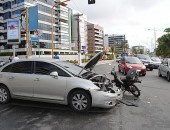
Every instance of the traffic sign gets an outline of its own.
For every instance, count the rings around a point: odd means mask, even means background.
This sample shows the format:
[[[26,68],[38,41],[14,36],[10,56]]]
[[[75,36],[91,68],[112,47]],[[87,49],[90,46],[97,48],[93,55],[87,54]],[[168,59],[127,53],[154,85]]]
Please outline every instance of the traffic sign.
[[[95,4],[95,0],[88,0],[88,4]]]

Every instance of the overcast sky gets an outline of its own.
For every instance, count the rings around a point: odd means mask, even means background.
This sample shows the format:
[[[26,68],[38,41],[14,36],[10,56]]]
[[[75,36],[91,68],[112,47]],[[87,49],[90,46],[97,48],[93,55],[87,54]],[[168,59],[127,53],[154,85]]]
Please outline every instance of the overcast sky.
[[[151,29],[155,28],[157,30],[156,32],[157,38],[161,36],[163,34],[163,30],[166,28],[170,27],[170,0],[96,0],[96,4],[90,5],[88,5],[88,0],[70,0],[72,1],[68,2],[69,7],[70,7],[83,13],[87,15],[89,21],[93,22],[93,23],[101,25],[104,29],[104,33],[107,34],[125,34],[130,46],[137,45],[143,45],[147,47],[147,48],[151,48],[153,46],[154,42],[154,31],[149,30],[147,29]]]

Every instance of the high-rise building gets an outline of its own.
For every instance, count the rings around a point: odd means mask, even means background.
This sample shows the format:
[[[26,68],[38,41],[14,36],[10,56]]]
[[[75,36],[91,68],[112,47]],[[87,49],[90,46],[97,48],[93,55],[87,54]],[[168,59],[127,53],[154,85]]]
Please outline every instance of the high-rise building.
[[[135,53],[140,54],[140,53],[144,54],[148,54],[150,52],[149,49],[148,49],[144,46],[138,45],[140,46],[133,46],[132,48],[132,52]]]
[[[79,25],[79,34],[81,47],[81,51],[82,53],[86,53],[87,51],[87,16],[78,11],[72,10],[72,43],[76,43],[73,45],[75,45],[73,49],[76,50],[78,50],[78,27]]]
[[[103,27],[101,27],[101,26],[90,23],[89,22],[87,26],[88,32],[88,53],[96,53],[102,51],[104,47],[104,34]]]
[[[122,46],[122,43],[127,43],[128,41],[126,39],[125,35],[112,34],[112,35],[105,34],[105,41],[107,41],[110,48],[113,44],[115,48],[115,50],[116,50],[120,52],[121,54],[123,50]]]
[[[52,7],[55,3],[61,1],[59,0],[48,0],[0,0],[0,46],[1,52],[12,52],[12,45],[7,44],[7,20],[10,19],[19,19],[21,18],[21,14],[24,12],[26,7],[36,6],[34,5],[37,4],[38,6],[38,29],[42,31],[42,34],[39,40],[39,43],[32,45],[32,53],[35,54],[39,53],[44,54],[50,55],[51,53],[51,48],[52,44],[51,37],[52,37],[51,33],[52,29],[51,24],[51,9]],[[59,51],[63,52],[63,50],[70,50],[72,45],[71,44],[71,13],[70,9],[66,7],[66,5],[62,6],[60,5],[54,8],[54,16],[53,14],[54,22],[54,52]],[[20,55],[25,55],[26,53],[26,34],[25,32],[21,32],[21,43],[16,46],[16,52]],[[38,49],[38,45],[40,45],[40,49]]]

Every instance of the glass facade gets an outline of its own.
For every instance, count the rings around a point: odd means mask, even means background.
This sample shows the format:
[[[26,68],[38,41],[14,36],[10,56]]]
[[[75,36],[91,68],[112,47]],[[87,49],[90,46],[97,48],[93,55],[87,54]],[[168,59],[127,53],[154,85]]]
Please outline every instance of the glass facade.
[[[9,1],[3,4],[3,10],[6,10],[11,8],[11,2]]]
[[[25,1],[23,0],[14,0],[13,2],[12,0],[12,5],[17,4],[19,4]],[[32,1],[33,3],[33,0]]]
[[[38,18],[39,22],[38,24],[38,28],[43,32],[41,37],[40,38],[40,48],[44,48],[51,49],[51,37],[52,39],[51,30],[51,8],[47,6],[49,5],[53,5],[55,4],[54,0],[37,0],[37,1],[41,2],[38,5],[38,11],[39,9]],[[54,32],[58,34],[54,34],[54,40],[55,44],[54,46],[55,48],[59,48],[61,45],[59,47],[59,44],[66,44],[72,41],[68,38],[70,38],[68,21],[67,18],[69,19],[69,15],[68,8],[62,7],[65,8],[64,10],[59,7],[55,10],[54,11],[54,15],[56,16],[54,19],[54,24],[55,24],[54,28]],[[0,3],[0,7],[6,12],[4,13],[0,13],[0,16],[2,16],[4,20],[14,18],[19,18],[24,10],[22,6],[22,8],[18,8],[22,5],[26,5],[27,4],[28,6],[28,3],[33,4],[36,0],[3,0],[6,2],[4,3]],[[6,21],[0,23],[0,30],[6,30],[4,32],[1,31],[0,33],[0,37],[4,37],[3,38],[5,41],[7,38],[7,34],[6,29],[7,29]],[[17,46],[20,48],[25,48],[26,46],[26,36],[25,32],[21,32],[21,43]],[[4,49],[12,49],[12,45],[8,45],[7,42],[4,42],[0,41],[0,46],[4,46]],[[63,19],[60,18],[60,14],[65,18]],[[12,9],[12,12],[11,10],[7,11],[8,9]]]

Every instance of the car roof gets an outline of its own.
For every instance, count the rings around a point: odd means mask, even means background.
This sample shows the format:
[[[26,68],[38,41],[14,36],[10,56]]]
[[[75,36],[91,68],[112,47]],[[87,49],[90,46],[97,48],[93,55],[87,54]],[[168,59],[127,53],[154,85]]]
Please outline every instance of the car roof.
[[[7,66],[11,64],[23,61],[42,61],[51,63],[52,62],[56,62],[54,63],[61,62],[66,62],[64,60],[56,59],[51,59],[47,58],[49,59],[43,58],[30,58],[28,59],[21,59],[11,62],[10,62],[2,67],[1,66],[0,71]]]
[[[54,62],[58,61],[62,61],[64,60],[55,59],[51,59],[47,58],[49,59],[43,58],[31,58],[27,59],[20,59],[14,62],[27,61],[42,61],[49,62],[53,62],[56,61]]]

